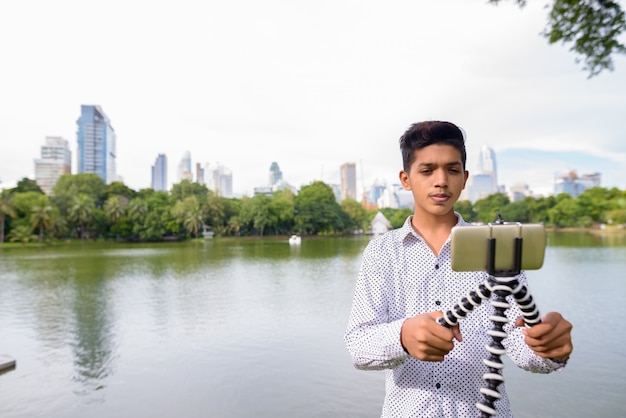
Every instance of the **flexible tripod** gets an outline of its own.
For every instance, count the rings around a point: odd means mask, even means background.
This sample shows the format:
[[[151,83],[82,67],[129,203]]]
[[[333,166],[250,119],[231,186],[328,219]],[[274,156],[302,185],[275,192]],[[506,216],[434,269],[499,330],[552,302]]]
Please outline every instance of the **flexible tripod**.
[[[482,362],[488,367],[488,372],[482,376],[487,386],[480,389],[484,397],[483,401],[476,404],[483,418],[498,415],[494,403],[503,397],[498,391],[498,386],[505,381],[501,373],[504,366],[500,357],[507,352],[502,343],[507,336],[503,326],[509,322],[505,312],[511,307],[505,297],[512,295],[519,306],[523,316],[526,326],[532,326],[541,322],[539,312],[527,287],[519,282],[516,277],[522,271],[522,236],[514,237],[514,258],[512,269],[497,270],[495,266],[496,254],[496,238],[487,238],[487,267],[488,279],[479,284],[465,296],[450,310],[445,313],[443,317],[437,320],[440,324],[449,328],[454,326],[470,312],[493,294],[494,296],[490,303],[494,308],[494,314],[490,318],[494,327],[486,332],[493,340],[485,347],[489,354]],[[504,225],[499,213],[495,225]]]

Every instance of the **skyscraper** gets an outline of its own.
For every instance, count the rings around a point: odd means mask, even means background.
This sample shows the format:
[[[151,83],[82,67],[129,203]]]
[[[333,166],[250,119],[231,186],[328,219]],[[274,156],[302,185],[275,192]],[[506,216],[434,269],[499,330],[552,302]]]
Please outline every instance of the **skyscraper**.
[[[232,171],[218,163],[215,169],[210,169],[208,173],[204,173],[210,177],[207,183],[207,187],[212,190],[216,192],[216,194],[222,197],[229,198],[233,198],[232,175]]]
[[[191,158],[190,151],[185,151],[179,163],[178,168],[178,181],[186,180],[193,181],[193,175],[191,167]]]
[[[468,199],[473,203],[490,195],[497,193],[499,190],[497,182],[497,166],[495,153],[491,147],[483,145],[479,154],[477,172],[471,175],[468,181],[461,199]]]
[[[35,182],[46,194],[50,195],[54,186],[61,175],[66,174],[71,174],[71,153],[69,149],[68,141],[60,137],[45,137],[46,142],[41,148],[41,158],[34,161],[35,165]]]
[[[167,158],[165,154],[159,154],[152,168],[152,177],[151,186],[153,190],[158,191],[167,191]]]
[[[498,191],[497,172],[497,167],[495,153],[493,149],[487,145],[482,145],[478,160],[478,172],[481,174],[489,174],[491,177],[491,193],[495,193]]]
[[[77,173],[94,173],[98,175],[108,184],[118,180],[116,169],[116,135],[109,119],[99,106],[95,105],[81,105],[81,115],[77,121],[78,128],[77,137]]]
[[[277,162],[272,162],[270,167],[269,176],[269,182],[268,186],[271,188],[275,186],[282,180],[283,176],[281,171]]]
[[[343,200],[347,198],[356,199],[356,163],[344,163],[341,167],[341,199]]]

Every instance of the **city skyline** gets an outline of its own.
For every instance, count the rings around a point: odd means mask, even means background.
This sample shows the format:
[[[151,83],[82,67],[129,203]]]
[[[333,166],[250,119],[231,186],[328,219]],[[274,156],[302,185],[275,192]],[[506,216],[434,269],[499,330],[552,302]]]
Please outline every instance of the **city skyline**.
[[[467,132],[468,170],[475,173],[481,145],[489,144],[498,155],[498,183],[510,186],[523,181],[536,193],[551,193],[556,174],[575,170],[580,174],[602,172],[602,187],[626,189],[626,143],[622,119],[626,103],[626,56],[615,56],[615,68],[590,79],[567,46],[549,44],[539,34],[546,22],[546,9],[530,1],[523,10],[513,4],[494,5],[464,0],[380,3],[368,0],[357,3],[322,1],[314,3],[209,3],[186,0],[177,5],[154,4],[149,10],[134,4],[112,3],[97,9],[95,4],[74,5],[36,0],[32,3],[12,2],[0,6],[6,21],[0,27],[0,35],[15,41],[0,46],[6,65],[0,79],[0,188],[10,187],[23,177],[34,178],[34,160],[45,136],[66,137],[75,156],[76,119],[80,104],[99,104],[111,119],[117,136],[116,171],[127,185],[135,190],[151,186],[150,169],[158,153],[168,155],[169,181],[176,181],[175,166],[184,151],[190,150],[195,162],[214,161],[232,170],[235,194],[252,194],[255,187],[266,183],[268,164],[277,160],[285,179],[297,188],[317,180],[339,184],[341,164],[355,162],[358,193],[378,180],[395,183],[402,164],[397,139],[411,123],[428,119],[449,120]]]
[[[169,162],[173,159],[160,152],[151,166],[147,168],[149,181],[147,186],[138,188],[127,185],[135,190],[153,187],[153,173],[158,163],[160,176],[164,168],[166,175],[165,183],[167,184],[166,191],[170,190],[172,185],[180,182],[183,178],[191,181],[198,182],[197,176],[193,171],[181,170],[181,164],[184,162],[187,169],[198,164],[203,164],[207,169],[212,165],[207,162],[196,161],[191,151],[187,150],[182,153],[182,158],[177,162]],[[362,193],[366,193],[370,188],[384,184],[388,187],[399,183],[397,178],[376,178],[370,183],[358,181],[356,173],[362,169],[358,163],[344,162],[335,168],[337,174],[331,179],[324,179],[323,171],[319,178],[312,174],[309,180],[297,185],[291,183],[289,177],[284,175],[280,169],[280,179],[298,189],[314,181],[321,180],[330,185],[341,187],[342,183],[341,174],[342,167],[350,165],[352,181],[357,181],[356,194],[357,200],[361,199]],[[500,183],[497,185],[505,190],[499,190],[507,194],[514,188],[524,184],[532,194],[545,196],[552,195],[557,181],[562,176],[569,176],[574,173],[581,177],[598,173],[602,176],[602,170],[582,170],[575,167],[571,169],[553,172],[551,177],[545,179],[546,182],[542,192],[533,189],[522,180],[508,184]],[[479,154],[476,158],[476,168],[472,170],[468,161],[468,169],[470,173],[470,178],[465,192],[469,192],[472,176],[485,174],[485,158],[488,164],[495,164],[500,159],[488,145],[484,144],[481,148]],[[256,177],[271,175],[274,165],[280,166],[280,162],[272,161],[267,164],[269,169],[263,170],[260,164]],[[268,186],[267,181],[261,181],[245,193],[233,192],[232,196],[238,197],[245,195],[252,196],[255,189]],[[76,158],[72,158],[72,174],[77,174],[78,154]],[[13,187],[15,185],[0,183],[0,190]],[[588,156],[579,156],[571,159],[578,162],[580,158],[588,158]],[[601,181],[600,186],[610,188],[619,186],[607,186]],[[120,177],[119,181],[124,182],[122,173],[117,173]],[[495,166],[495,171],[496,179],[500,173]],[[228,169],[220,164],[216,169]],[[215,174],[206,172],[205,178]],[[231,177],[236,178],[237,173],[232,172]],[[35,164],[41,159],[32,158]],[[209,188],[214,188],[214,184],[208,184]],[[470,200],[476,200],[476,197],[471,198],[467,195]],[[176,177],[171,174],[178,171]],[[70,150],[69,155],[76,155]],[[487,152],[489,158],[484,157]],[[168,180],[174,176],[175,180]],[[67,141],[69,146],[72,141]],[[231,178],[230,182],[236,183]],[[205,184],[204,179],[200,183]],[[35,180],[34,176],[29,179]],[[40,148],[44,147],[40,143]],[[172,169],[177,166],[177,170]]]

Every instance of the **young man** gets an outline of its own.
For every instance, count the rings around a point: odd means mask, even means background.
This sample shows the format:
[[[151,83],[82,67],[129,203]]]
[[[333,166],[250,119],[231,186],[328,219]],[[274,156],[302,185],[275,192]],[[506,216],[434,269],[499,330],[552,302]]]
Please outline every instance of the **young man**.
[[[489,355],[484,347],[492,341],[486,331],[494,326],[489,318],[494,309],[486,300],[457,325],[449,330],[435,321],[478,284],[484,282],[489,275],[485,272],[455,272],[450,267],[450,232],[455,225],[468,225],[453,208],[467,182],[466,155],[463,132],[451,122],[427,121],[412,125],[399,140],[404,165],[399,178],[404,188],[412,192],[415,210],[402,227],[371,241],[364,252],[345,340],[355,366],[367,370],[388,369],[382,417],[478,417],[482,413],[475,405],[483,400],[480,389],[486,386],[482,376],[489,371],[482,361]],[[513,302],[507,312],[510,322],[505,326],[508,336],[503,342],[509,357],[520,367],[533,372],[546,373],[563,368],[572,350],[571,324],[555,311],[544,315],[541,324],[525,329],[518,306]],[[503,383],[497,388],[503,398],[495,403],[499,417],[512,416]],[[520,283],[527,283],[523,272],[517,277]]]

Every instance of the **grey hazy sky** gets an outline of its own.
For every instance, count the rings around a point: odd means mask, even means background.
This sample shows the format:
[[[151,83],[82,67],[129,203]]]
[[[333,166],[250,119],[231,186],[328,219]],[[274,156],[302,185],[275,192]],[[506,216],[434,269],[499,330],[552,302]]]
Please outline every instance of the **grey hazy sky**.
[[[150,186],[150,168],[159,152],[168,154],[170,183],[176,180],[176,166],[186,150],[190,151],[193,163],[219,163],[233,170],[235,193],[251,193],[253,187],[266,184],[271,161],[278,161],[286,180],[297,187],[318,179],[331,183],[339,181],[339,166],[345,162],[356,162],[360,188],[378,179],[394,182],[401,167],[398,138],[412,122],[428,119],[452,120],[468,132],[468,168],[473,171],[481,145],[488,144],[500,155],[509,155],[518,148],[528,157],[527,166],[499,164],[499,183],[527,182],[536,191],[549,191],[554,173],[578,168],[587,155],[603,175],[603,186],[626,189],[626,146],[624,115],[626,111],[626,58],[616,57],[616,70],[591,79],[566,46],[550,46],[540,35],[547,18],[543,1],[532,1],[522,10],[509,1],[493,7],[484,0],[300,1],[148,1],[35,0],[2,2],[0,9],[0,175],[4,187],[24,177],[34,178],[34,163],[46,136],[62,136],[70,142],[75,170],[76,124],[81,104],[99,104],[108,115],[117,133],[118,173],[134,190]],[[566,151],[578,158],[556,158]]]

